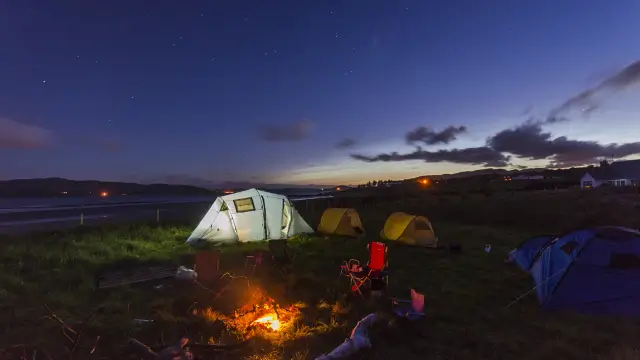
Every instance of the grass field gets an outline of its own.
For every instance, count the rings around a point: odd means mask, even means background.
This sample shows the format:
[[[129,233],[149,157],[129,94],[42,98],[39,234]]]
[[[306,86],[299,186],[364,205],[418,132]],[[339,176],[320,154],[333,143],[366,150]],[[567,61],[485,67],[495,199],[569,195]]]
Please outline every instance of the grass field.
[[[95,276],[101,269],[114,263],[160,262],[191,267],[194,250],[183,243],[193,226],[134,226],[76,231],[3,240],[0,246],[0,349],[22,356],[37,350],[37,358],[64,358],[65,341],[58,323],[49,319],[44,304],[76,331],[88,316],[98,309],[83,331],[74,353],[76,359],[125,358],[127,338],[133,337],[153,346],[171,343],[184,333],[198,342],[231,340],[213,320],[227,310],[241,306],[256,288],[262,289],[281,306],[296,305],[298,317],[291,325],[276,335],[262,331],[246,346],[233,351],[217,352],[211,359],[312,359],[335,348],[346,338],[359,319],[371,312],[385,313],[382,302],[349,297],[347,280],[339,279],[339,265],[348,258],[366,259],[366,242],[377,239],[385,218],[392,210],[408,210],[430,216],[443,245],[454,241],[463,244],[463,254],[454,254],[445,250],[419,249],[391,244],[389,250],[390,294],[405,298],[412,287],[426,295],[426,320],[416,324],[419,336],[394,322],[373,328],[373,349],[355,358],[388,359],[640,359],[640,326],[633,320],[540,311],[533,294],[508,309],[506,305],[533,286],[529,276],[503,261],[507,252],[527,237],[543,232],[563,231],[567,226],[614,220],[616,225],[636,226],[637,210],[633,198],[619,198],[625,213],[605,216],[613,198],[599,198],[563,193],[538,193],[483,197],[436,198],[372,207],[359,211],[369,233],[365,239],[326,238],[319,236],[302,236],[292,239],[291,245],[296,254],[291,274],[283,275],[265,264],[250,276],[244,268],[244,252],[265,244],[224,247],[220,271],[249,278],[232,280],[226,293],[213,300],[219,289],[206,290],[192,284],[169,282],[159,289],[149,285],[127,286],[98,291],[94,290]],[[300,210],[312,226],[318,225],[319,213]],[[209,313],[204,317],[189,311],[194,302]],[[152,324],[133,325],[134,318],[154,319]],[[486,244],[492,244],[492,253],[483,252]],[[94,355],[88,355],[99,337]],[[514,195],[520,197],[520,206],[516,206]]]

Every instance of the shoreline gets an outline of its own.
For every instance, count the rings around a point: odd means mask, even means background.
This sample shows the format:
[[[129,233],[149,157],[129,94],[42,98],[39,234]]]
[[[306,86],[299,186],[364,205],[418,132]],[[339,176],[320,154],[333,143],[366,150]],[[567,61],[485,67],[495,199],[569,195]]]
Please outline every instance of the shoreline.
[[[161,223],[170,222],[199,221],[212,205],[213,200],[205,201],[192,200],[179,202],[159,202],[116,204],[106,204],[102,206],[86,206],[56,207],[48,209],[41,209],[33,208],[26,211],[0,212],[0,234],[11,235],[42,231],[56,230],[81,226],[95,226],[120,223],[149,222]],[[290,198],[293,203],[302,201],[333,198],[330,196]]]

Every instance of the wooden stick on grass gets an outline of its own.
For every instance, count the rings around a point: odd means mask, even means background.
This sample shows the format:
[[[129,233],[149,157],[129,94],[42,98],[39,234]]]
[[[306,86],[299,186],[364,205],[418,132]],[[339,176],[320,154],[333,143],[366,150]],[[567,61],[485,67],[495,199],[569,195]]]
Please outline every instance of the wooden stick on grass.
[[[73,353],[77,347],[80,337],[83,333],[86,327],[86,326],[89,322],[94,316],[95,315],[95,311],[93,311],[83,322],[78,333],[77,334],[71,348],[70,353],[70,358],[72,358],[73,354]],[[97,339],[96,341],[96,347],[97,345]]]
[[[94,317],[96,311],[94,311],[88,316],[85,319],[82,323],[79,331],[75,331],[74,329],[69,326],[61,319],[49,308],[47,304],[44,304],[45,309],[47,310],[49,314],[48,318],[60,324],[62,328],[62,332],[65,337],[71,342],[71,348],[65,346],[69,354],[69,359],[73,359],[73,354],[76,349],[81,336],[90,320]],[[91,352],[92,353],[94,352],[97,345],[98,337]],[[69,335],[67,332],[71,333],[73,336]]]
[[[75,335],[77,335],[77,332],[70,327],[63,321],[49,308],[47,304],[44,304],[45,309],[49,312],[49,316],[47,317],[54,321],[59,323],[65,330],[69,331]]]

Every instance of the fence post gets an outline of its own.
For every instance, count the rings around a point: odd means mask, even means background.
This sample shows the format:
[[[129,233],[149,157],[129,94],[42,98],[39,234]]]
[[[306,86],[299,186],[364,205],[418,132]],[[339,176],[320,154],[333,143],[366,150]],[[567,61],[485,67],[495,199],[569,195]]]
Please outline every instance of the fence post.
[[[84,225],[84,215],[81,211],[80,220],[80,225]]]
[[[156,220],[159,225],[160,222],[160,210],[161,209],[157,208],[156,215]]]

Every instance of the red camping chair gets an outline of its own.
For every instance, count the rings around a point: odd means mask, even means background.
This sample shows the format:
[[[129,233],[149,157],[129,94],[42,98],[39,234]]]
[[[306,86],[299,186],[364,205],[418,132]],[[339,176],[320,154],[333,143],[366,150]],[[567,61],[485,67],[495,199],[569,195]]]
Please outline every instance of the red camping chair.
[[[373,280],[382,281],[388,288],[388,277],[387,248],[385,244],[381,242],[373,242],[367,245],[369,252],[369,260],[365,266],[362,268],[357,260],[351,259],[343,264],[341,267],[341,274],[350,277],[351,291],[356,292],[362,296],[361,287],[366,284],[371,284]]]
[[[212,251],[201,251],[195,254],[194,270],[198,275],[198,281],[204,284],[210,285],[218,279],[219,275],[219,264],[221,252],[220,250],[214,250]]]

